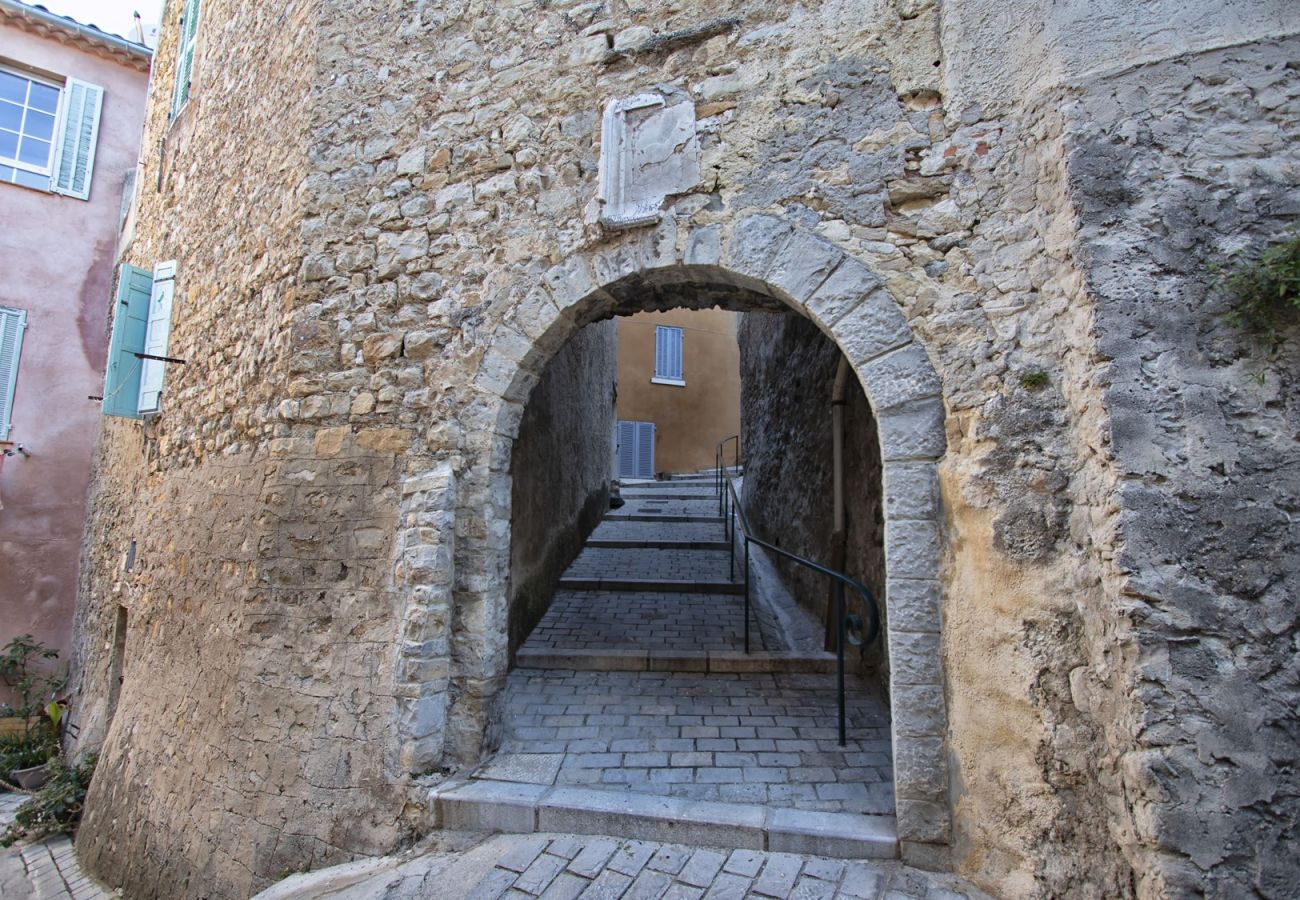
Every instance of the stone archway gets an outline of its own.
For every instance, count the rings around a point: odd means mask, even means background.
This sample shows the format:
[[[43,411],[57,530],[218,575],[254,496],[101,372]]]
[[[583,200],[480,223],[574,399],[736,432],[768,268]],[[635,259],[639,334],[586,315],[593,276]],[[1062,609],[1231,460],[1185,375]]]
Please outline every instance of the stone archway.
[[[466,426],[477,438],[458,471],[450,464],[409,482],[404,492],[404,520],[423,523],[402,535],[397,578],[409,585],[410,595],[398,664],[402,769],[433,752],[451,759],[476,759],[493,722],[491,706],[506,671],[506,587],[510,554],[511,447],[529,396],[551,356],[583,325],[622,312],[658,308],[656,298],[677,287],[704,288],[702,305],[725,304],[727,292],[768,299],[772,307],[806,314],[837,344],[855,371],[877,416],[883,469],[888,642],[898,836],[905,860],[946,869],[950,828],[938,573],[941,549],[936,464],[946,449],[940,379],[896,304],[869,268],[819,237],[773,216],[755,215],[733,224],[704,225],[679,234],[673,219],[592,250],[576,253],[546,272],[542,283],[521,287],[513,318],[497,330],[475,378],[476,396]],[[421,640],[454,619],[443,640]],[[434,689],[414,680],[414,671],[433,677]],[[427,542],[430,527],[440,536],[435,547]]]

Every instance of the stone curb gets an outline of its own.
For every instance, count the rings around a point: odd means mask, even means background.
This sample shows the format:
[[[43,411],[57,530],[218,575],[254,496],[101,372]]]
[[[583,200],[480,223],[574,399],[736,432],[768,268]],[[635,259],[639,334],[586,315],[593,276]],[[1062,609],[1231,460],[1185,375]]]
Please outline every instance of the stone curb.
[[[836,657],[829,653],[816,654],[778,651],[754,651],[748,654],[740,651],[654,651],[574,648],[534,649],[523,647],[516,654],[516,667],[525,668],[587,671],[686,671],[720,673],[828,674],[836,672]],[[846,656],[846,672],[857,672],[858,660]]]
[[[484,780],[444,784],[430,793],[435,828],[515,833],[560,832],[579,834],[607,834],[646,840],[821,855],[853,859],[894,859],[899,855],[894,817],[773,808],[752,804],[723,803],[582,788]]]
[[[601,521],[608,522],[646,522],[669,523],[692,523],[721,524],[725,521],[723,516],[675,515],[651,515],[641,514],[629,515],[609,514]]]
[[[744,583],[725,581],[636,579],[574,579],[562,579],[558,582],[557,590],[627,591],[634,592],[712,594],[744,594]]]
[[[685,541],[600,539],[590,538],[584,543],[584,548],[607,549],[649,549],[726,551],[730,548],[726,541]]]

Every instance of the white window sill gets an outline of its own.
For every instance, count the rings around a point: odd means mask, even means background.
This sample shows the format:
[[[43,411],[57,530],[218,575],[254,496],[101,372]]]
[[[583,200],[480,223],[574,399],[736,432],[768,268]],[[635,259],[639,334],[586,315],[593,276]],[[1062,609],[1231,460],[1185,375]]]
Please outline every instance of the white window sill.
[[[683,379],[676,379],[656,377],[652,377],[651,382],[652,384],[656,384],[683,387],[687,386],[686,383]]]

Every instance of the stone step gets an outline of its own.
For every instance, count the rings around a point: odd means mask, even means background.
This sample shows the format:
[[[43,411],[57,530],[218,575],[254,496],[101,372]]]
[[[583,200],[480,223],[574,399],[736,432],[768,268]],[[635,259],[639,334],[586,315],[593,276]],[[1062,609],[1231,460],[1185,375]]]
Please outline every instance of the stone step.
[[[713,580],[678,580],[599,578],[561,578],[556,590],[640,592],[657,593],[734,594],[744,594],[744,582],[717,581]]]
[[[641,513],[633,514],[620,514],[616,512],[607,515],[603,521],[622,522],[663,522],[720,524],[724,523],[724,517],[707,515],[691,515],[645,514]]]
[[[717,495],[712,492],[665,490],[650,490],[642,489],[638,490],[626,489],[619,493],[626,500],[649,500],[653,501],[658,499],[671,500],[708,500],[717,501]]]
[[[603,539],[589,538],[583,548],[612,549],[655,549],[678,550],[702,550],[727,551],[729,546],[726,540],[712,541],[691,541],[655,539],[640,540],[632,539]]]
[[[895,817],[766,807],[758,804],[716,802],[523,781],[470,780],[445,782],[430,793],[434,828],[513,833],[555,832],[581,834],[607,834],[646,840],[818,855],[854,859],[893,859],[899,854]]]
[[[836,657],[830,653],[807,653],[755,650],[748,654],[738,651],[635,650],[548,647],[531,647],[525,644],[516,653],[516,668],[580,671],[621,671],[739,673],[827,674],[836,672]],[[846,657],[846,672],[857,672],[857,654]]]

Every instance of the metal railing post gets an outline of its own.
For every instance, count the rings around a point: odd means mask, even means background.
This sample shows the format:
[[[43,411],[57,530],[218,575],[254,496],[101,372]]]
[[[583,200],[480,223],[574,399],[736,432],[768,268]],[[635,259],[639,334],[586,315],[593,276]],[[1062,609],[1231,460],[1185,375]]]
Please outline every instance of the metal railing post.
[[[744,592],[743,624],[745,653],[751,653],[750,623],[752,606],[752,592],[750,564],[750,544],[754,543],[771,553],[829,577],[835,581],[836,659],[839,746],[847,746],[846,679],[845,649],[849,642],[850,618],[847,611],[846,586],[853,587],[857,601],[864,606],[868,616],[868,628],[860,640],[855,639],[852,646],[867,646],[880,636],[880,621],[878,608],[869,590],[862,584],[844,573],[825,567],[760,538],[752,537],[745,511],[735,487],[729,478],[723,477],[720,485],[724,493],[724,533],[728,538],[731,577],[734,582],[735,543],[737,524],[743,530],[740,536],[743,542]],[[862,627],[861,619],[856,615],[852,617],[852,626],[856,631]]]
[[[749,540],[747,534],[745,540],[744,562],[745,576],[744,581],[745,585],[744,598],[744,649],[746,654],[750,654],[750,630],[749,626],[750,612],[750,577],[749,554]]]
[[[724,531],[729,547],[729,581],[735,582],[734,567],[735,557],[734,548],[735,526],[735,510],[733,504],[728,510],[724,518]]]
[[[839,745],[843,747],[846,743],[845,656],[846,630],[846,616],[844,583],[837,581],[836,593],[837,615],[837,679],[838,703]]]

